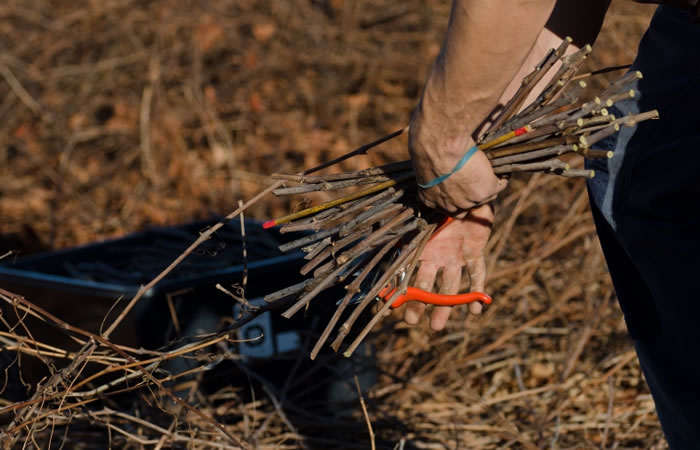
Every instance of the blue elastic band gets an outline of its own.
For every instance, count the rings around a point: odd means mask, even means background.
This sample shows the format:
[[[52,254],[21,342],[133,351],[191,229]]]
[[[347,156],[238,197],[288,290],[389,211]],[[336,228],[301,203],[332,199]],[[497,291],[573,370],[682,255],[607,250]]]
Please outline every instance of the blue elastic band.
[[[454,168],[449,172],[438,177],[424,184],[418,183],[418,186],[424,189],[427,189],[435,186],[443,182],[453,174],[460,170],[475,153],[478,149],[476,145],[472,146],[458,162]]]

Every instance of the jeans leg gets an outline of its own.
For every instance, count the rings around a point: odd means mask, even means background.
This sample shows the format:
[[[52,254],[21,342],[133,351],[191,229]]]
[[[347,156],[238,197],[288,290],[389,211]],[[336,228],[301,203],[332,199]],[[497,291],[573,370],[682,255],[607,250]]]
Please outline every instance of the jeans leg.
[[[656,306],[663,308],[664,299],[654,298],[648,286],[648,282],[637,268],[623,245],[595,205],[591,207],[603,250],[618,298],[639,359],[641,367],[655,403],[658,416],[671,449],[687,449],[700,448],[700,380],[696,376],[697,371],[687,357],[687,352],[680,348],[678,338],[658,318]],[[685,343],[692,346],[698,343]]]

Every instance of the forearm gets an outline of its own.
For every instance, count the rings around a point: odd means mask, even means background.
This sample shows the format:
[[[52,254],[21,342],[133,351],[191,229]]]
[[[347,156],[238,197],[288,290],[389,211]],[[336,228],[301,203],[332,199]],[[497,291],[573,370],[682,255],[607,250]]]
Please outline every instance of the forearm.
[[[440,53],[431,70],[418,113],[431,122],[441,122],[447,135],[469,134],[491,111],[531,50],[552,11],[555,0],[512,1],[498,0],[491,1],[455,0],[453,6],[445,40]]]
[[[448,29],[440,54],[432,67],[420,102],[413,115],[409,135],[409,149],[418,182],[424,184],[450,172],[472,144],[472,136],[496,108],[503,95],[513,95],[505,91],[508,86],[516,88],[525,73],[531,71],[550,47],[559,45],[558,33],[543,29],[548,20],[553,30],[571,30],[577,44],[597,36],[607,4],[607,0],[591,0],[583,5],[575,0],[509,0],[478,1],[474,0],[454,0]],[[451,214],[460,214],[477,204],[491,200],[506,184],[495,176],[487,157],[478,150],[461,169],[432,187],[420,191],[420,198],[428,206],[441,209]],[[582,17],[586,23],[582,26],[575,21]],[[577,31],[590,29],[592,24],[595,33]],[[595,19],[585,17],[596,11]]]
[[[495,1],[485,5],[480,1],[456,0],[453,5],[452,15],[442,50],[432,69],[426,86],[424,98],[420,106],[421,112],[441,119],[465,127],[471,126],[470,132],[487,117],[501,100],[509,98],[517,88],[523,76],[530,72],[550,48],[557,47],[563,37],[570,36],[574,40],[568,52],[572,52],[587,44],[593,44],[599,34],[610,0],[588,0],[584,5],[578,0],[513,2]]]

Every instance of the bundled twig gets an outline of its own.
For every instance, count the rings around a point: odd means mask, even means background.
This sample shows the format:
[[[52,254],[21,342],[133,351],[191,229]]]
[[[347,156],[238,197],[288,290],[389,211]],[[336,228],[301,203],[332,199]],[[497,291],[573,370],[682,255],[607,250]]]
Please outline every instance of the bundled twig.
[[[344,354],[348,357],[391,305],[392,299],[381,296],[387,286],[398,287],[393,292],[395,296],[404,292],[417,265],[421,247],[425,245],[440,218],[437,213],[422,210],[416,199],[417,186],[410,161],[403,161],[357,171],[324,175],[307,175],[368,150],[405,132],[404,128],[334,160],[297,175],[274,174],[273,178],[299,184],[272,191],[279,196],[354,188],[354,193],[266,222],[265,227],[282,225],[280,232],[308,230],[313,233],[279,247],[284,251],[301,247],[309,261],[301,270],[304,275],[312,273],[312,277],[306,282],[269,295],[268,301],[295,295],[299,299],[282,315],[288,318],[304,308],[321,292],[337,284],[345,284],[348,293],[338,304],[337,310],[310,355],[315,358],[350,303],[358,305],[339,329],[332,347],[337,351],[361,312],[375,300],[386,301]],[[567,38],[557,49],[552,49],[534,71],[526,76],[517,92],[501,111],[491,126],[478,140],[478,149],[486,153],[496,174],[504,178],[518,172],[540,172],[567,177],[594,177],[593,170],[572,169],[569,161],[559,158],[566,154],[577,154],[587,159],[612,157],[612,151],[593,148],[597,143],[619,131],[622,126],[632,126],[641,121],[659,117],[657,110],[621,118],[614,117],[607,109],[617,102],[634,97],[637,92],[625,88],[642,74],[633,71],[614,83],[600,95],[584,102],[580,100],[588,84],[575,75],[592,49],[588,46],[564,57],[571,40]],[[538,84],[559,61],[559,67],[533,102],[522,107]]]

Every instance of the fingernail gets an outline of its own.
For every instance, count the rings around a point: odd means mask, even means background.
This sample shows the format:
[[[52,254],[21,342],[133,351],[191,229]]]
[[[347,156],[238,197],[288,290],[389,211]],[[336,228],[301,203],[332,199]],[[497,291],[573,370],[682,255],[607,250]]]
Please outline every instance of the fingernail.
[[[434,320],[431,320],[430,322],[430,326],[432,330],[436,331],[440,331],[444,328],[445,324]]]
[[[412,325],[414,325],[418,323],[419,317],[415,312],[409,310],[405,312],[404,316],[404,320],[407,324]]]

